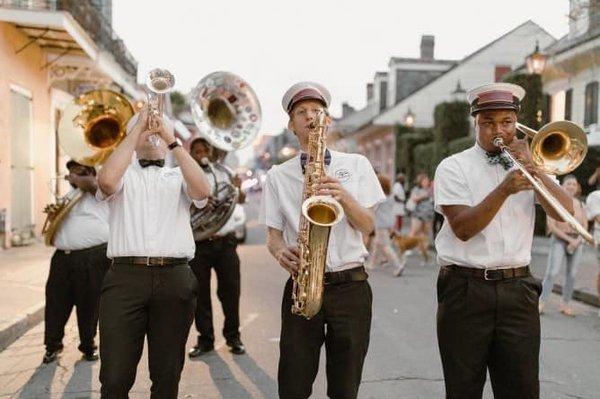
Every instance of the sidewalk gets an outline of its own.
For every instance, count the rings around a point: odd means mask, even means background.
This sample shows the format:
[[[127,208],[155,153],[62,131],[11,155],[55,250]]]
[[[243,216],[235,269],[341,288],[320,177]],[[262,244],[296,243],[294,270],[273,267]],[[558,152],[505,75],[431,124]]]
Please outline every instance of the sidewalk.
[[[31,328],[42,321],[44,317],[45,285],[49,268],[50,259],[54,249],[40,243],[29,246],[0,251],[0,352]]]
[[[577,271],[575,281],[575,288],[573,298],[593,306],[600,307],[600,302],[596,285],[598,273],[600,270],[596,256],[596,249],[586,244],[583,249],[583,253]],[[533,243],[531,268],[534,275],[542,280],[544,277],[549,246],[550,241],[548,237],[544,237],[536,236]],[[558,294],[562,293],[562,285],[564,281],[565,268],[563,267],[556,278],[553,291]]]

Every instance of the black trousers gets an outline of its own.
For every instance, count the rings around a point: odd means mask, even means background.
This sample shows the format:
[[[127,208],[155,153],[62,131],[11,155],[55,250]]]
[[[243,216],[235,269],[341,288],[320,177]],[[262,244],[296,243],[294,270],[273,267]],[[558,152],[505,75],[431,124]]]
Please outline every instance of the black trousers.
[[[143,350],[145,335],[148,342],[148,359],[151,383],[151,398],[158,399],[177,398],[179,380],[184,363],[186,342],[193,317],[197,290],[197,282],[187,263],[165,266],[143,266],[113,263],[104,280],[100,302],[100,350],[101,362],[100,377],[102,398],[118,399],[126,398],[135,380],[137,366]]]
[[[63,348],[62,340],[64,336],[64,329],[74,305],[76,310],[80,343],[78,349],[84,353],[93,352],[96,347],[94,343],[98,322],[98,311],[101,283],[110,261],[106,256],[106,244],[91,248],[68,252],[56,250],[52,256],[45,294],[46,298],[44,343],[48,351],[54,351]]]
[[[541,283],[532,276],[496,281],[487,281],[442,268],[438,277],[437,288],[438,297],[437,330],[439,347],[444,373],[447,398],[481,398],[486,378],[486,369],[489,371],[495,399],[520,399],[539,398],[539,370],[540,324],[538,309],[538,299],[541,292]]]
[[[279,396],[284,399],[304,399],[311,395],[313,383],[318,371],[321,346],[325,343],[326,355],[327,393],[330,398],[357,398],[364,360],[367,353],[370,335],[372,296],[371,288],[367,281],[352,282],[325,286],[322,308],[316,316],[309,320],[291,313],[292,299],[292,282],[290,278],[284,289],[281,312],[282,322],[278,376]]]
[[[195,256],[190,265],[198,281],[199,289],[195,315],[195,324],[199,333],[198,344],[213,344],[215,337],[213,326],[211,294],[211,269],[215,270],[217,278],[217,295],[221,303],[224,315],[224,326],[222,332],[227,342],[239,339],[240,335],[239,330],[240,273],[240,260],[237,253],[237,241],[234,234],[215,240],[206,240],[196,242]]]

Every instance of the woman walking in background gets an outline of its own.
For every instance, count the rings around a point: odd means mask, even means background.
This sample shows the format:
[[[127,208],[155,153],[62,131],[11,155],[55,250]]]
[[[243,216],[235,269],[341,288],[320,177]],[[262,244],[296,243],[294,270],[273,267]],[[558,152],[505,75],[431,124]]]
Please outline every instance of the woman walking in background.
[[[395,222],[394,213],[396,201],[391,192],[391,182],[389,178],[379,173],[378,178],[386,198],[384,202],[379,205],[376,210],[375,225],[375,235],[372,241],[370,256],[366,264],[367,269],[373,269],[380,264],[380,259],[383,254],[394,267],[394,276],[400,276],[404,268],[404,262],[400,262],[398,257],[391,244],[390,236],[393,231]]]
[[[543,282],[543,288],[539,304],[540,315],[544,310],[545,304],[552,290],[555,278],[558,274],[563,264],[566,264],[565,282],[563,288],[563,301],[560,307],[561,313],[570,316],[574,316],[573,310],[569,304],[573,293],[576,270],[579,262],[583,247],[583,239],[565,222],[559,222],[549,217],[548,216],[547,221],[548,230],[551,235],[550,244],[550,248],[545,276]],[[587,218],[582,204],[577,197],[580,187],[575,176],[571,175],[567,175],[563,180],[562,185],[566,192],[573,197],[575,216],[581,225],[587,228]]]
[[[407,207],[411,212],[411,223],[409,235],[411,237],[421,236],[428,241],[429,234],[434,214],[433,197],[433,191],[431,181],[427,174],[423,173],[418,173],[415,179],[416,185],[411,191],[409,200],[407,203]]]

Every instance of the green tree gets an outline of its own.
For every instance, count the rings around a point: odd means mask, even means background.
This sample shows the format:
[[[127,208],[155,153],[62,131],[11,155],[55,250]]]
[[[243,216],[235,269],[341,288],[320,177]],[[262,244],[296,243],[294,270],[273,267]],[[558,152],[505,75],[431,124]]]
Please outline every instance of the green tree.
[[[172,91],[170,94],[170,98],[172,109],[173,115],[176,117],[183,112],[188,111],[189,107],[186,97],[181,92],[177,91]]]

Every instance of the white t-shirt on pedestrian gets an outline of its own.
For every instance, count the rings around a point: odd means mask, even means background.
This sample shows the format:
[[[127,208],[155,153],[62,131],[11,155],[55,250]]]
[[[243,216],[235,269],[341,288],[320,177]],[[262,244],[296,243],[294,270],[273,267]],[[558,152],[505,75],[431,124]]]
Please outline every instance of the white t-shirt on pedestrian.
[[[259,220],[262,224],[282,231],[286,245],[296,245],[302,201],[302,192],[304,179],[299,155],[282,164],[273,167],[268,171],[263,191]],[[362,207],[369,208],[373,207],[385,199],[381,186],[368,159],[361,155],[331,151],[331,164],[326,167],[327,175],[338,179],[344,188]],[[328,272],[339,271],[359,266],[363,263],[368,254],[361,232],[351,226],[345,215],[341,221],[332,227],[329,240],[326,265]]]
[[[402,184],[398,182],[395,182],[392,189],[392,193],[394,200],[394,212],[396,216],[404,216],[406,211],[405,210],[406,193]]]

